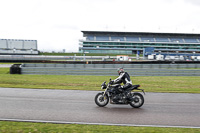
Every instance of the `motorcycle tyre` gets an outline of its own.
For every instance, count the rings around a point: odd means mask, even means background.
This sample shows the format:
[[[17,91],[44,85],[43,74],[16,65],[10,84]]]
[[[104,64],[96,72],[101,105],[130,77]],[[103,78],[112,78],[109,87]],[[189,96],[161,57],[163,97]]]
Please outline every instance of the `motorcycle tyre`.
[[[99,103],[97,97],[98,99],[99,95],[102,95],[103,97],[103,93],[98,93],[95,97],[95,102],[99,107],[103,107],[107,105],[109,101],[109,98],[107,94],[105,96],[107,100],[105,103],[106,104],[101,104]]]
[[[134,93],[133,95],[135,96],[139,96],[142,101],[141,104],[140,104],[137,106],[131,102],[130,101],[130,106],[132,106],[134,108],[140,108],[144,103],[144,98],[142,94],[138,93]]]

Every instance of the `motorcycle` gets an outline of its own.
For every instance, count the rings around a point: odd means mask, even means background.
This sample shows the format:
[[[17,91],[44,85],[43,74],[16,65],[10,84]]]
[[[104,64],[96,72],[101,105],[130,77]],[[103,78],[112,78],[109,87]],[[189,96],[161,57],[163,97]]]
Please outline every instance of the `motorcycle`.
[[[144,103],[144,98],[142,94],[138,92],[131,92],[134,90],[139,90],[143,92],[145,94],[144,90],[143,89],[139,89],[140,85],[133,85],[127,89],[125,90],[120,89],[121,84],[113,84],[111,78],[110,81],[106,86],[106,81],[103,82],[101,86],[101,89],[105,89],[105,91],[97,94],[95,97],[95,103],[100,107],[102,107],[106,106],[109,102],[109,100],[111,104],[130,104],[133,108],[137,108],[141,107]]]

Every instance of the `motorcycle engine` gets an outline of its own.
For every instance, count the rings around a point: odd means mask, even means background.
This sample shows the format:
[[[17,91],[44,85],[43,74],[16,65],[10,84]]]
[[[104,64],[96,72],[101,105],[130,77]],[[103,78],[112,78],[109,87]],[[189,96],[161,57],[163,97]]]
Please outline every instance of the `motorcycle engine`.
[[[118,103],[123,103],[124,101],[123,95],[122,94],[118,94],[114,96],[113,97],[113,102]]]

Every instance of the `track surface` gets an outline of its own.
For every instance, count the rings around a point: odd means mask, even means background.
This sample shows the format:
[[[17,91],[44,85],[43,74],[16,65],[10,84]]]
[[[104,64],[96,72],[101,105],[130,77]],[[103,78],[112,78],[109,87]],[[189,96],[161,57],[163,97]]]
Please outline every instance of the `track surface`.
[[[153,125],[157,126],[161,125],[168,126],[177,126],[196,127],[200,127],[200,94],[191,94],[169,93],[146,93],[145,98],[145,103],[141,108],[137,109],[133,108],[129,105],[113,105],[109,104],[105,107],[102,108],[97,106],[94,102],[94,98],[98,91],[86,91],[64,90],[56,90],[34,89],[7,88],[6,88],[0,88],[0,119],[12,119],[31,120],[54,121],[74,122],[93,123],[123,124],[142,125]]]

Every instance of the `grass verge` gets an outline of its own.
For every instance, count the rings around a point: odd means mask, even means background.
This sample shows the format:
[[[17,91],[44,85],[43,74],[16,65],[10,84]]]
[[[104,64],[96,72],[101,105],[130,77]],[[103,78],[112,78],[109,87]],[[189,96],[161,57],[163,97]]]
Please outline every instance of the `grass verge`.
[[[100,85],[101,85],[103,81],[109,81],[110,78],[114,79],[118,76],[90,76],[68,75],[29,75],[9,74],[9,68],[0,68],[0,87],[17,88],[27,88],[48,89],[61,89],[82,90],[100,90]],[[147,92],[166,92],[173,93],[171,92],[178,93],[200,93],[200,83],[199,85],[200,77],[198,76],[195,77],[191,76],[139,76],[137,77],[131,77],[133,84],[139,84],[141,85],[141,89],[143,89]]]
[[[199,133],[200,131],[200,129],[182,128],[169,128],[149,127],[136,127],[118,126],[114,126],[94,125],[87,125],[67,124],[60,124],[44,123],[40,123],[20,122],[14,122],[0,121],[0,132],[3,133],[47,133],[65,133],[63,132],[70,133],[101,133],[105,132],[122,133],[120,132],[127,133],[133,132],[136,133],[181,133]]]

